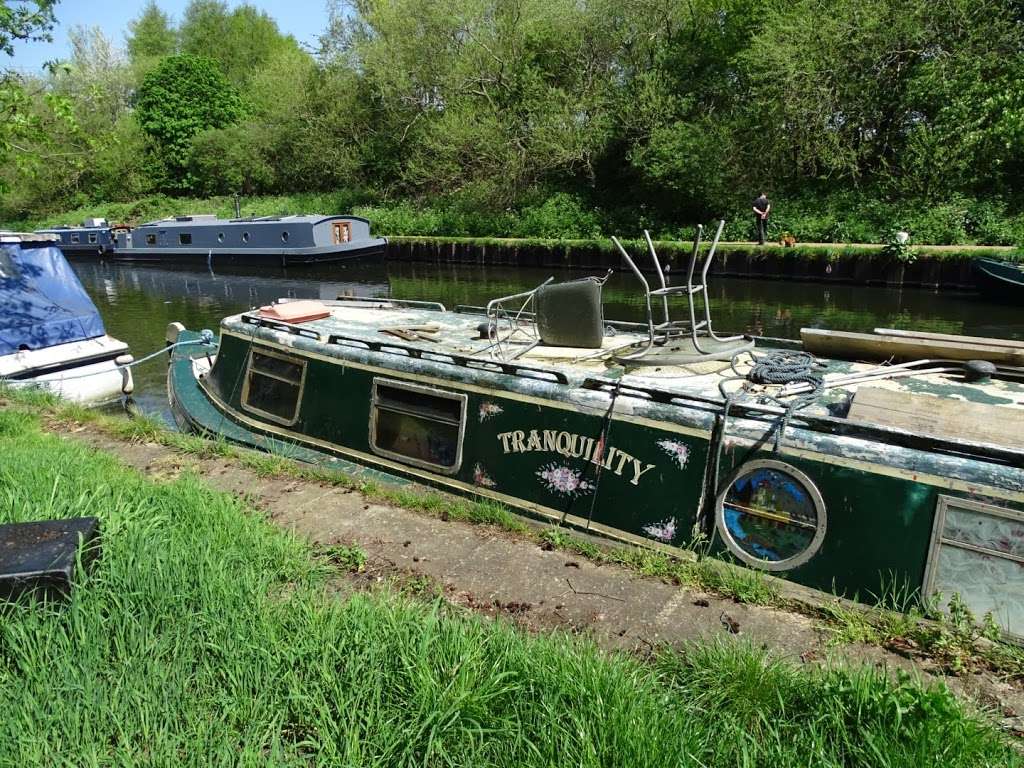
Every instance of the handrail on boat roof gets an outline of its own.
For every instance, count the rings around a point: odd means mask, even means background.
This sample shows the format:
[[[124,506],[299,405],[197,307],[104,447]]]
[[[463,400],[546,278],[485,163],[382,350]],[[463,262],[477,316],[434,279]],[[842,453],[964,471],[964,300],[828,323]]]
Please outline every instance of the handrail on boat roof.
[[[376,341],[364,338],[333,334],[327,338],[327,343],[360,347],[373,352],[392,354],[401,354],[407,357],[472,369],[490,372],[498,372],[519,377],[550,381],[559,384],[569,384],[568,377],[561,371],[522,364],[510,361],[477,358],[450,352],[435,351],[430,349],[388,341]]]
[[[548,381],[559,384],[569,384],[568,378],[562,371],[510,362],[476,358],[455,353],[436,351],[389,341],[376,341],[364,338],[333,334],[324,339],[323,335],[311,329],[280,321],[243,313],[240,320],[244,323],[300,336],[323,343],[361,347],[374,352],[388,354],[400,354],[405,357],[489,372],[498,372],[523,378]]]
[[[418,300],[383,298],[347,296],[338,294],[336,301],[365,303],[370,304],[388,304],[390,309],[391,307],[406,308],[412,308],[443,312],[447,311],[445,305],[439,302]]]

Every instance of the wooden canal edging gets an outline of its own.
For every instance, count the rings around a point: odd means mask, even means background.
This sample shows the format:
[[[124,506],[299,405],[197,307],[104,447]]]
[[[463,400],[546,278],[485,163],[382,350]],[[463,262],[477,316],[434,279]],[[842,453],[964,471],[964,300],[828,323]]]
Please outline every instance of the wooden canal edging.
[[[972,261],[977,258],[1013,258],[1014,248],[997,246],[914,246],[912,261],[899,261],[885,253],[885,246],[868,244],[802,244],[792,247],[729,242],[719,244],[711,275],[825,282],[952,289],[973,289]],[[621,257],[609,240],[559,240],[421,237],[403,236],[389,238],[385,258],[396,261],[591,270],[622,269]],[[692,245],[682,241],[655,241],[663,265],[667,261],[675,272],[685,269]],[[632,253],[639,253],[647,247],[639,241],[624,243]]]

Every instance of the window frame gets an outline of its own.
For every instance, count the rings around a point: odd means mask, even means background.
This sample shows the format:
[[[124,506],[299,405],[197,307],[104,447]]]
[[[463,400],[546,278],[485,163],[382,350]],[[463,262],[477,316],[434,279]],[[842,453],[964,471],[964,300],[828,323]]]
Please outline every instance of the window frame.
[[[279,424],[292,427],[298,420],[304,393],[308,363],[307,359],[281,353],[269,348],[253,346],[247,354],[240,398],[240,406],[245,410],[262,416]],[[290,419],[264,410],[249,403],[250,385],[253,368],[253,358],[257,354],[282,360],[288,363],[301,365],[301,372],[294,409]],[[295,386],[295,382],[277,375],[256,368],[257,375],[277,380]]]
[[[179,232],[178,237],[179,245],[192,245],[192,232]]]
[[[944,546],[965,550],[976,554],[1017,563],[1021,563],[1021,556],[966,542],[944,535],[946,519],[951,507],[978,514],[1024,524],[1024,512],[1008,507],[1001,507],[987,501],[959,497],[940,493],[936,502],[932,531],[922,584],[922,596],[927,600],[932,599],[936,593],[936,583],[940,577],[940,554]],[[1000,626],[1001,635],[1018,643],[1024,642],[1024,632],[1011,632]]]
[[[147,246],[153,246],[157,245],[157,235],[153,233],[145,233],[145,241]]]
[[[88,242],[91,244],[98,244],[98,233],[88,233]]]
[[[827,531],[827,509],[819,489],[805,473],[790,464],[772,459],[757,459],[743,464],[731,474],[719,493],[715,505],[715,526],[730,554],[751,567],[771,572],[788,571],[806,563],[819,552]],[[801,484],[807,492],[815,509],[818,520],[814,535],[806,548],[799,553],[784,560],[770,561],[758,558],[747,552],[734,538],[725,523],[724,514],[724,502],[735,482],[741,477],[759,469],[771,469],[787,474]]]
[[[80,233],[70,233],[70,242],[73,244],[80,244]]]
[[[413,384],[405,381],[381,377],[374,377],[372,382],[368,442],[370,449],[376,454],[412,466],[422,468],[445,475],[453,475],[459,472],[462,466],[464,441],[467,419],[468,394],[448,391],[425,385]],[[460,412],[457,433],[455,463],[450,467],[440,465],[381,448],[377,445],[378,414],[380,410],[378,392],[380,385],[458,402]],[[427,416],[385,406],[384,410],[396,413],[405,413],[414,417],[432,420]],[[446,423],[435,419],[436,423]]]

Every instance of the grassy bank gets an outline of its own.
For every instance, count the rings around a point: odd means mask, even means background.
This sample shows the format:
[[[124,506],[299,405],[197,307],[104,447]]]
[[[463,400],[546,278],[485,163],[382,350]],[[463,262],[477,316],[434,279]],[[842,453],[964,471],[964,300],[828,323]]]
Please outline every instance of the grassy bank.
[[[101,454],[40,431],[35,417],[23,411],[0,410],[0,522],[96,513],[103,523],[103,555],[65,608],[23,604],[4,608],[0,639],[0,765],[178,764],[327,765],[683,765],[950,766],[1020,765],[1020,759],[993,730],[974,719],[943,688],[924,689],[907,680],[891,684],[879,671],[797,670],[749,648],[711,645],[659,656],[649,663],[601,653],[585,642],[562,637],[528,637],[502,623],[486,623],[438,603],[420,604],[380,594],[342,601],[324,595],[326,581],[337,575],[304,544],[251,515],[235,497],[209,491],[193,476],[155,485]]]
[[[593,212],[570,206],[552,205],[552,201],[516,212],[483,213],[415,205],[405,201],[369,204],[344,192],[255,197],[242,199],[242,215],[273,215],[348,212],[370,219],[375,233],[402,241],[463,245],[469,247],[548,248],[612,253],[611,234],[635,237],[645,225],[659,241],[659,253],[681,257],[689,254],[688,240],[693,237],[693,227],[661,226],[648,222],[623,222],[603,221]],[[795,258],[836,260],[860,255],[883,256],[886,234],[879,230],[873,238],[868,230],[823,229],[818,223],[803,230],[796,223],[772,225],[780,231],[792,231],[800,242],[792,249],[770,244],[760,249],[745,241],[750,235],[745,217],[728,219],[724,239],[733,241],[720,246],[721,254],[780,254]],[[29,230],[64,224],[79,224],[87,217],[104,217],[113,222],[135,225],[163,217],[196,213],[213,213],[223,217],[234,217],[234,198],[227,196],[192,198],[156,195],[129,202],[100,203],[51,214],[0,221],[0,229]],[[1015,248],[1003,245],[977,245],[978,239],[946,237],[936,233],[933,239],[938,245],[928,245],[924,231],[909,252],[916,256],[949,259],[1016,253]],[[839,238],[855,235],[875,243],[844,243]],[[633,250],[644,247],[639,241],[633,241]]]

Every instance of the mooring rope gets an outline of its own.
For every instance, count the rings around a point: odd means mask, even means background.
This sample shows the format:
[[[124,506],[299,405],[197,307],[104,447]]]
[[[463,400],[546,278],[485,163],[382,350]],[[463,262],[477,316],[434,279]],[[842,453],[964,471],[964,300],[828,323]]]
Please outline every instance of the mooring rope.
[[[721,424],[714,438],[714,445],[710,453],[713,458],[712,504],[717,501],[720,485],[720,469],[730,409],[746,393],[742,388],[731,392],[726,392],[726,385],[731,382],[740,381],[761,385],[783,385],[800,382],[807,384],[811,387],[810,391],[800,396],[784,401],[773,395],[762,393],[757,396],[758,402],[775,404],[785,410],[774,426],[775,437],[773,451],[778,452],[782,439],[793,413],[809,405],[817,399],[824,386],[823,377],[815,371],[824,367],[813,355],[802,351],[781,351],[759,356],[750,351],[734,354],[729,366],[736,375],[722,379],[719,383],[719,389],[724,401]],[[738,358],[746,354],[752,358],[753,364],[748,373],[740,373],[736,366]],[[707,520],[703,512],[705,498],[702,494],[699,513],[703,522]]]

